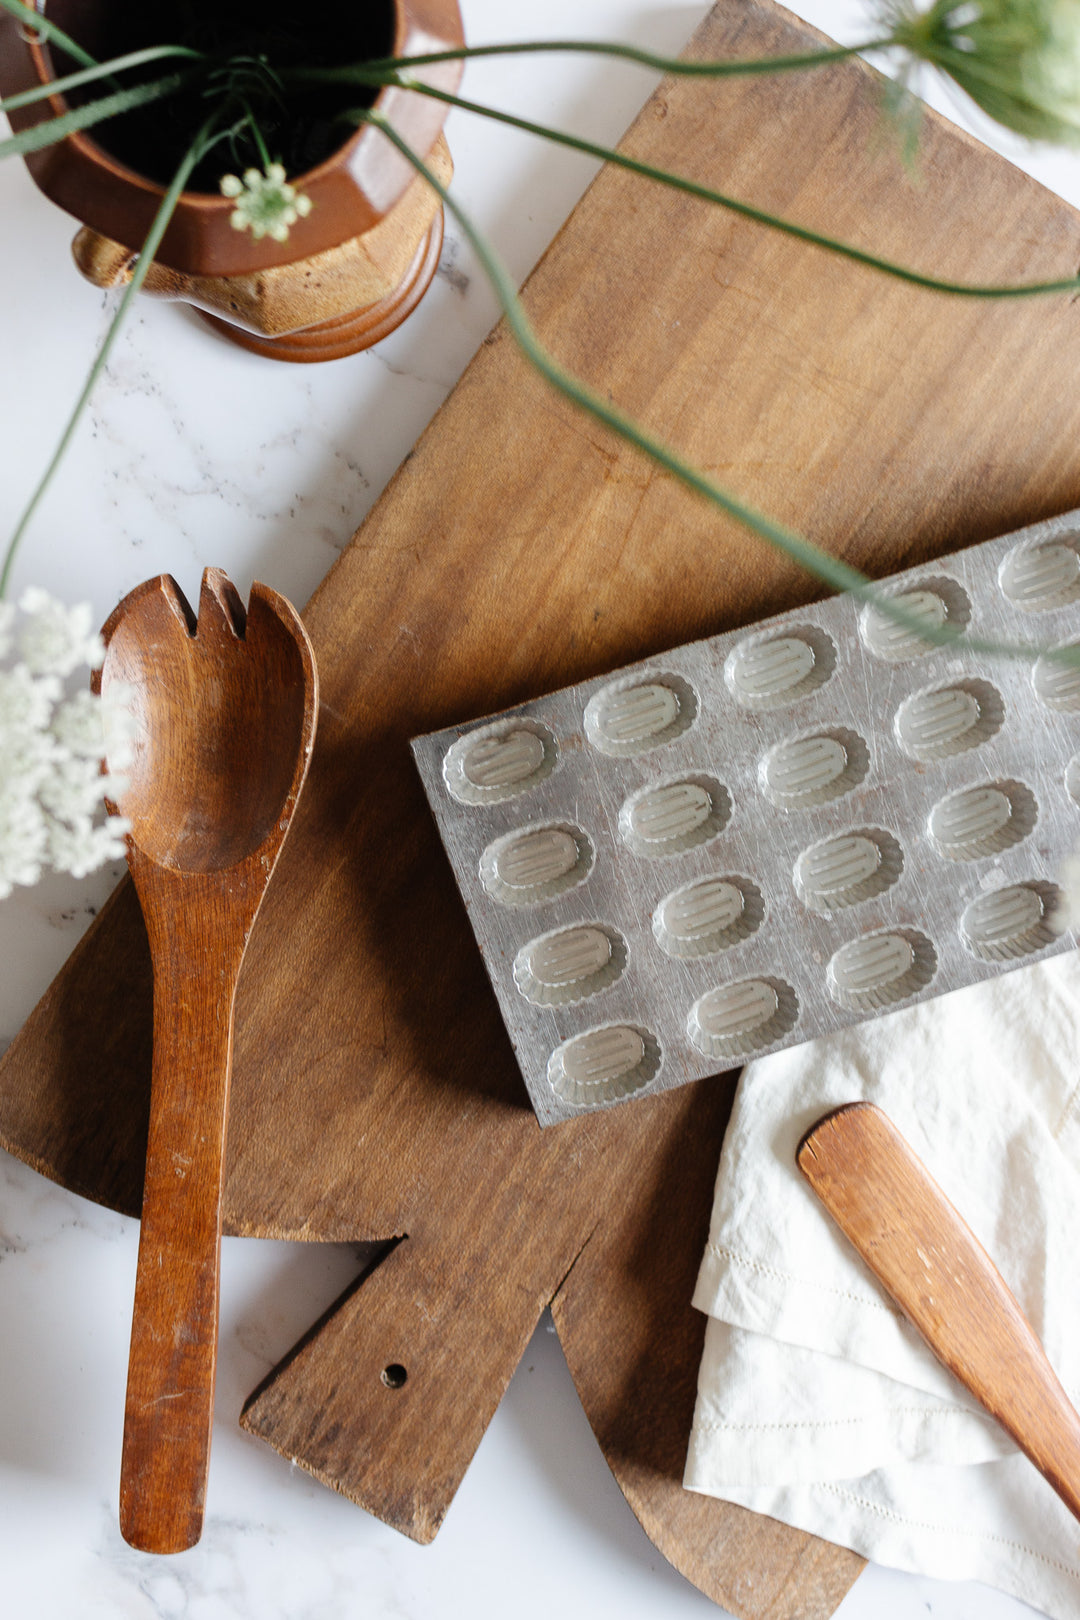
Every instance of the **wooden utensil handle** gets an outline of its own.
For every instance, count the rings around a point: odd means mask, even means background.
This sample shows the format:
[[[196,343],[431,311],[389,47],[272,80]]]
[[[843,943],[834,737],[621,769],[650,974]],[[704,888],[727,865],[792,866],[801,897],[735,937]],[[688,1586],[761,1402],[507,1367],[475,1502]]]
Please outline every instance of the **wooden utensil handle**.
[[[197,1542],[201,1531],[209,1457],[216,1363],[223,1166],[232,1047],[233,1004],[243,945],[215,939],[193,906],[179,908],[167,950],[154,940],[154,1047],[150,1120],[126,1400],[120,1495],[120,1526],[126,1541],[142,1550],[163,1553],[183,1550]]]
[[[875,1275],[941,1361],[1012,1436],[1074,1514],[1080,1519],[1080,1419],[1060,1384],[1031,1325],[987,1253],[892,1122],[871,1103],[855,1103],[826,1116],[804,1138],[797,1151],[797,1163],[813,1189]]]

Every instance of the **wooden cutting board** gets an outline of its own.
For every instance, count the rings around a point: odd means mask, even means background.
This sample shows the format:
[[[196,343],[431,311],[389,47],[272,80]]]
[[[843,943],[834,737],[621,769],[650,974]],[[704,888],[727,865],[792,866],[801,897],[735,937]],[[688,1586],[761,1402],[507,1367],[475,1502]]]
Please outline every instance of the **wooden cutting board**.
[[[585,420],[535,378],[498,328],[306,610],[324,698],[306,798],[250,946],[240,986],[226,1209],[227,1231],[304,1239],[401,1239],[360,1285],[348,1292],[247,1403],[244,1425],[379,1516],[422,1541],[433,1536],[542,1309],[549,1303],[582,1401],[621,1487],[658,1548],[699,1587],[739,1616],[826,1617],[862,1566],[852,1554],[679,1487],[704,1324],[689,1304],[734,1077],[723,1078],[539,1132],[408,753],[407,739],[813,598],[821,587]],[[1073,299],[985,305],[921,293],[610,169],[599,176],[529,281],[526,300],[539,331],[563,360],[739,494],[877,575],[1080,504],[1080,317]],[[816,227],[946,276],[997,279],[1069,276],[1080,263],[1080,215],[931,114],[926,117],[917,185],[882,131],[877,80],[860,62],[825,71],[710,87],[686,80],[660,86],[626,137],[626,149]],[[150,965],[132,890],[123,884],[50,989],[0,1066],[0,1141],[50,1176],[121,1210],[138,1209],[150,1054]],[[725,0],[691,46],[701,55],[789,52],[816,45],[820,36],[765,0]],[[381,1377],[393,1365],[408,1371],[399,1389]]]

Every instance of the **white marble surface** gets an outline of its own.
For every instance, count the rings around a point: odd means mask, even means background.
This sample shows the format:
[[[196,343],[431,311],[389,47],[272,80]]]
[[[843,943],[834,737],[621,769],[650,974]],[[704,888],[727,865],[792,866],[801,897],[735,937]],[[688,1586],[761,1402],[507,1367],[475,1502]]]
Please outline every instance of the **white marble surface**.
[[[50,1620],[174,1620],[442,1620],[500,1614],[670,1620],[719,1612],[655,1553],[616,1488],[587,1427],[549,1322],[542,1322],[435,1544],[419,1549],[240,1433],[235,1421],[244,1396],[357,1270],[351,1250],[226,1240],[217,1417],[206,1532],[198,1549],[159,1561],[126,1548],[115,1525],[120,1433],[137,1235],[135,1224],[80,1201],[0,1155],[0,1613]],[[100,620],[138,580],[168,570],[193,594],[204,563],[223,565],[244,592],[256,574],[303,603],[455,381],[494,319],[494,302],[451,223],[438,284],[406,326],[369,354],[319,367],[273,366],[222,342],[186,309],[143,303],[130,325],[18,564],[14,588],[37,581],[70,600],[91,599]],[[67,260],[71,223],[36,193],[19,164],[0,168],[0,534],[6,535],[52,445],[109,315],[109,302],[79,279]],[[523,278],[593,173],[589,161],[453,114],[448,129],[461,197]],[[467,90],[602,139],[616,139],[652,86],[647,74],[564,57],[473,68]],[[0,904],[0,1040],[10,1039],[116,879],[113,871],[80,883],[56,878]],[[990,1592],[869,1569],[842,1605],[841,1619],[1021,1620],[1025,1607]],[[678,50],[706,8],[673,0],[548,0],[535,27],[550,36],[615,37]],[[523,35],[529,25],[498,0],[463,0],[471,41]],[[1080,161],[1027,152],[990,137],[1070,200],[1080,203]],[[798,9],[840,39],[864,37],[860,9],[844,0],[806,0]]]

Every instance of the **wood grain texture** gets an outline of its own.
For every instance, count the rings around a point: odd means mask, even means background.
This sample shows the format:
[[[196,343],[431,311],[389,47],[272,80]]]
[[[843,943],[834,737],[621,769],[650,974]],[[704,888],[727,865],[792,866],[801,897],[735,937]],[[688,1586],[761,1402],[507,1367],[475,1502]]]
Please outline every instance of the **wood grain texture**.
[[[1080,1421],[1022,1308],[974,1234],[887,1115],[870,1103],[854,1103],[827,1116],[807,1133],[796,1152],[799,1169],[853,1246],[939,1359],[1011,1435],[1076,1517],[1080,1517]]]
[[[120,1487],[120,1527],[128,1543],[147,1552],[170,1553],[192,1547],[201,1536],[209,1462],[216,1370],[222,1197],[236,989],[245,951],[307,775],[315,734],[319,687],[313,654],[300,618],[286,600],[262,584],[254,585],[248,610],[220,569],[204,572],[197,622],[175,581],[165,575],[139,586],[119,604],[103,630],[104,659],[91,684],[103,697],[120,687],[136,725],[120,797],[112,808],[129,819],[128,862],[147,930],[153,973],[153,1042],[148,1141],[127,1386]]]
[[[543,1303],[553,1300],[567,1356],[616,1478],[663,1553],[727,1608],[749,1617],[827,1616],[861,1567],[854,1556],[679,1488],[704,1320],[689,1305],[732,1082],[710,1082],[539,1132],[409,757],[407,739],[820,595],[815,582],[627,452],[539,383],[497,328],[304,614],[319,660],[324,705],[309,784],[240,978],[224,1219],[226,1231],[300,1238],[404,1238],[254,1398],[244,1424],[375,1513],[422,1539],[435,1530]],[[748,499],[878,575],[1080,503],[1080,331],[1075,303],[966,305],[914,291],[608,169],[598,177],[528,283],[525,297],[540,333],[561,358]],[[660,86],[625,139],[632,152],[942,274],[995,278],[1070,275],[1080,262],[1080,219],[1069,207],[931,115],[925,120],[921,186],[911,186],[881,129],[876,79],[856,62],[802,78]],[[0,1137],[14,1151],[90,1195],[134,1210],[146,1113],[150,1010],[137,906],[121,890],[75,953],[0,1066]],[[692,47],[705,54],[799,50],[819,36],[769,4],[740,0],[715,10]],[[389,1391],[381,1369],[400,1363],[409,1380]]]

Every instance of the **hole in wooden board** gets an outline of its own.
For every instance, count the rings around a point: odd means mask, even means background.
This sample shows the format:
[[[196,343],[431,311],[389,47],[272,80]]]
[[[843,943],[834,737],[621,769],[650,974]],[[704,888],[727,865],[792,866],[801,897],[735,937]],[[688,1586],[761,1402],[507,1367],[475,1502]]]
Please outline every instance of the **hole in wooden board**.
[[[392,1363],[383,1368],[381,1375],[381,1380],[388,1389],[397,1390],[403,1387],[407,1381],[408,1375],[407,1369],[401,1363]]]

